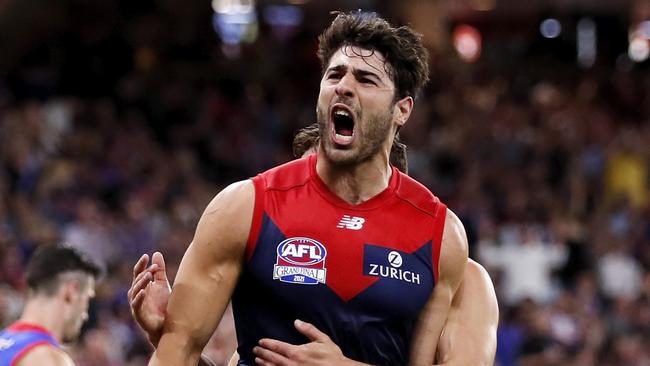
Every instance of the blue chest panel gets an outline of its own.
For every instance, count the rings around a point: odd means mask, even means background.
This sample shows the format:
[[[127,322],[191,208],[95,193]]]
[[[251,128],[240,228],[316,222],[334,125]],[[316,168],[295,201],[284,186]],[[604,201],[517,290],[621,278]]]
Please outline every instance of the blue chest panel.
[[[254,365],[252,350],[260,338],[272,338],[295,344],[308,343],[308,339],[294,329],[293,320],[300,319],[311,323],[332,338],[346,356],[355,360],[376,365],[403,365],[407,363],[411,338],[419,313],[433,291],[432,248],[431,241],[423,242],[414,250],[409,252],[385,243],[367,243],[360,239],[336,243],[319,233],[319,223],[314,223],[315,231],[309,232],[310,225],[304,225],[306,232],[304,237],[289,237],[265,214],[253,257],[247,264],[233,296],[233,305],[239,345],[240,365]]]

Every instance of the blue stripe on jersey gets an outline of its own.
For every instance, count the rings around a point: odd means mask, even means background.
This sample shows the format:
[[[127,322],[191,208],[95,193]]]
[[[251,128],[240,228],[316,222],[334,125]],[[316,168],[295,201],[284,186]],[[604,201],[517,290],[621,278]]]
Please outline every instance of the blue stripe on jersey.
[[[12,366],[12,360],[24,350],[37,343],[41,343],[45,342],[57,347],[59,346],[58,342],[50,335],[42,332],[34,331],[14,331],[6,329],[0,332],[0,366]]]

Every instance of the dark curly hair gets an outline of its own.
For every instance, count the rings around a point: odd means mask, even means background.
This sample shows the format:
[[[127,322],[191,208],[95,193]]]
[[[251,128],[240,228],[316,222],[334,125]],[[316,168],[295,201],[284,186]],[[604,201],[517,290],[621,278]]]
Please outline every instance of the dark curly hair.
[[[318,55],[324,73],[333,54],[343,46],[354,46],[369,50],[380,52],[385,57],[385,70],[394,82],[396,90],[396,100],[409,96],[416,98],[429,78],[428,52],[421,42],[421,35],[406,26],[394,27],[375,13],[370,13],[358,11],[349,13],[335,12],[336,17],[331,24],[319,37]]]

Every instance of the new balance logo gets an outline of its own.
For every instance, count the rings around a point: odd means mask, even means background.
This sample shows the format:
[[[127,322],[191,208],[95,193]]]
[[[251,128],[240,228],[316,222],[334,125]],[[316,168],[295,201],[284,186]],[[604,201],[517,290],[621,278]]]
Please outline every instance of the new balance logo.
[[[337,226],[337,228],[343,228],[353,230],[358,230],[362,229],[364,222],[365,224],[365,219],[360,217],[356,217],[347,215],[344,215],[342,219],[340,221]]]

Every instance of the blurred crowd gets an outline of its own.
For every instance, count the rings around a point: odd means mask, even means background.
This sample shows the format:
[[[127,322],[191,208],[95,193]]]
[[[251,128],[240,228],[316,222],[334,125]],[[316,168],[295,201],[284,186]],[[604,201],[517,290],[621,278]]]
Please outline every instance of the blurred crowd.
[[[82,339],[70,349],[79,366],[145,365],[151,349],[131,319],[126,296],[135,262],[142,253],[164,252],[172,280],[204,206],[224,186],[291,159],[291,140],[296,130],[313,122],[320,70],[315,54],[316,36],[329,17],[322,13],[317,21],[279,30],[263,24],[256,42],[241,46],[221,45],[200,5],[178,7],[179,1],[161,2],[153,9],[138,3],[90,1],[69,9],[69,26],[26,51],[0,80],[0,326],[7,326],[20,314],[25,287],[22,277],[26,261],[37,246],[65,243],[88,252],[105,270]],[[650,366],[650,144],[650,74],[645,70],[620,70],[600,64],[587,71],[553,58],[514,57],[504,48],[503,55],[464,65],[450,50],[433,50],[431,82],[401,136],[409,147],[409,173],[428,187],[464,220],[470,243],[470,255],[488,268],[498,294],[501,312],[496,363],[501,366],[567,365]],[[231,343],[216,338],[207,352],[220,362],[228,359]],[[230,336],[235,332],[227,326],[222,333]]]

